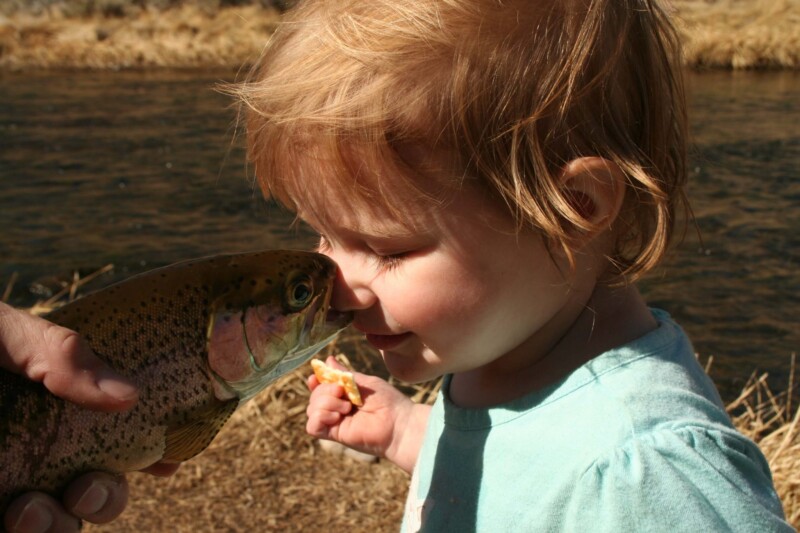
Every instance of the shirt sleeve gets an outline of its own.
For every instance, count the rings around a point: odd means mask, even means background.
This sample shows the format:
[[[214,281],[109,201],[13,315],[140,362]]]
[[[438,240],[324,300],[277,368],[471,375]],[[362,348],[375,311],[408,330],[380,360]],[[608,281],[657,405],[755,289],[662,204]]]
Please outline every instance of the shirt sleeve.
[[[785,520],[780,501],[774,490],[766,460],[754,443],[734,432],[684,427],[677,429],[660,429],[632,439],[594,461],[584,473],[568,500],[564,515],[564,531],[670,531],[795,532]]]

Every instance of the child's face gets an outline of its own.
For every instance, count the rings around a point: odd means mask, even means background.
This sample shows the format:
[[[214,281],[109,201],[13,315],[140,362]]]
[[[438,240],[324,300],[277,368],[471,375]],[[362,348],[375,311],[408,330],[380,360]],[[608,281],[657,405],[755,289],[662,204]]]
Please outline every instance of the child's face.
[[[387,367],[394,376],[407,382],[421,382],[448,373],[464,372],[499,361],[507,361],[505,368],[526,364],[527,358],[541,352],[542,347],[537,347],[538,332],[566,306],[570,293],[564,273],[570,270],[556,265],[540,236],[532,231],[516,232],[512,218],[475,189],[467,188],[455,193],[451,202],[438,206],[417,202],[402,206],[403,222],[379,216],[380,210],[362,210],[345,202],[330,201],[319,250],[339,263],[340,274],[334,287],[332,305],[339,310],[354,311],[354,326],[366,334],[367,340],[382,352]],[[316,219],[301,211],[299,215],[315,227]]]

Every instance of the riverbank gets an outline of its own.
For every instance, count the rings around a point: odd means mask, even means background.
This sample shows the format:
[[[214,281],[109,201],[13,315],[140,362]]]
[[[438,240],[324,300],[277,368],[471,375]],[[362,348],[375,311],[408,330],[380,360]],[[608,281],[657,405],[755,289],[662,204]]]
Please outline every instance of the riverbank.
[[[164,10],[153,7],[134,10],[117,16],[99,12],[78,16],[67,14],[55,6],[38,13],[19,12],[0,18],[0,70],[18,71],[61,68],[71,69],[236,68],[254,61],[278,22],[280,16],[277,10],[254,5],[222,8],[215,10],[195,5],[184,5]]]
[[[286,2],[260,2],[243,6],[248,0],[185,0],[179,3],[153,0],[12,0],[0,9],[0,70],[13,71],[60,68],[77,69],[190,68],[223,67],[237,69],[256,61],[265,42],[280,20],[280,9]],[[673,0],[677,24],[684,43],[686,65],[695,68],[749,69],[754,68],[800,68],[800,0]]]

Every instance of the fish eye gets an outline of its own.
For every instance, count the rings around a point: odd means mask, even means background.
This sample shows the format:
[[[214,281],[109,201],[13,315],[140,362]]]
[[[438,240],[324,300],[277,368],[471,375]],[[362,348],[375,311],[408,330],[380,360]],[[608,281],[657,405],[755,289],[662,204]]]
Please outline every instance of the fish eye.
[[[313,282],[308,276],[302,276],[294,279],[287,287],[287,300],[290,307],[294,309],[300,309],[306,306],[311,300],[313,296]]]

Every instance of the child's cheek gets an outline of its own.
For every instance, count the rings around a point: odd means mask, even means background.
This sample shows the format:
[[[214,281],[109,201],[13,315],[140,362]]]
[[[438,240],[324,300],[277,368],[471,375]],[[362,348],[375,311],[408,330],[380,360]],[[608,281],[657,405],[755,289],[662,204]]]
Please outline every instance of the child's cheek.
[[[389,309],[394,319],[405,328],[420,334],[424,332],[431,332],[441,329],[456,328],[463,331],[463,325],[488,296],[482,285],[474,283],[472,279],[465,276],[460,272],[453,272],[449,275],[426,279],[422,277],[421,282],[404,287],[399,287],[393,300],[399,303]]]

